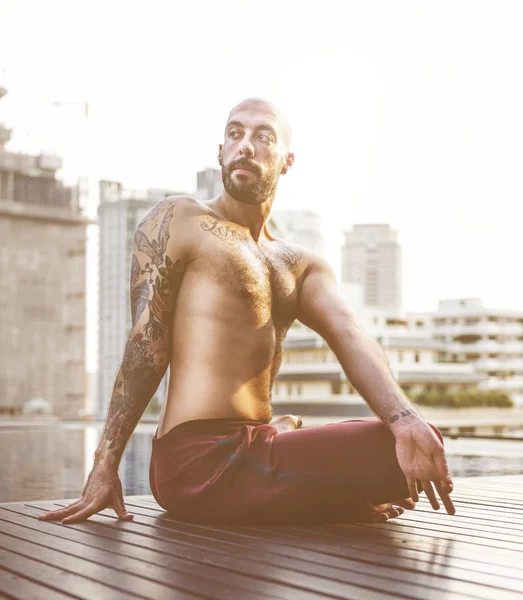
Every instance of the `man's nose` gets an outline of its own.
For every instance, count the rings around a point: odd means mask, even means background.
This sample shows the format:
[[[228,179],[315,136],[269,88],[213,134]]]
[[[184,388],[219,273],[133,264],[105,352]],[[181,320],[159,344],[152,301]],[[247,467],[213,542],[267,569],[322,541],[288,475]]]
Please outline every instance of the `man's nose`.
[[[242,156],[247,157],[254,157],[255,151],[254,147],[252,143],[248,137],[246,136],[242,141],[239,151]]]

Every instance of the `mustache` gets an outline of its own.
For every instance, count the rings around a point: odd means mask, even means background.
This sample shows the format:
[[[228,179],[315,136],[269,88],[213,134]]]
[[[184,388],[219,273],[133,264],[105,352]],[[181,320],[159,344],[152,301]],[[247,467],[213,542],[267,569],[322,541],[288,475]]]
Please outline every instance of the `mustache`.
[[[240,160],[234,162],[229,165],[229,172],[231,172],[235,169],[239,169],[243,168],[248,169],[254,172],[254,173],[258,173],[259,171],[258,167],[254,164],[248,161],[240,159]]]

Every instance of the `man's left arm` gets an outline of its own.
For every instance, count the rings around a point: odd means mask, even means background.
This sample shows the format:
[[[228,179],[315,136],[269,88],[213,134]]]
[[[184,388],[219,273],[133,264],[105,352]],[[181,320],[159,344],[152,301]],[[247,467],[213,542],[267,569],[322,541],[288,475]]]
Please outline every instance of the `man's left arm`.
[[[414,501],[418,500],[416,479],[420,480],[434,509],[439,506],[430,481],[434,483],[448,512],[454,514],[454,508],[448,495],[453,489],[445,457],[443,446],[429,425],[422,419],[392,375],[386,356],[380,344],[367,334],[357,317],[339,295],[334,274],[327,262],[319,256],[315,256],[308,268],[301,287],[298,314],[298,319],[325,339],[335,354],[349,380],[371,408],[390,429],[396,439],[396,449],[399,463],[406,476],[411,496]]]

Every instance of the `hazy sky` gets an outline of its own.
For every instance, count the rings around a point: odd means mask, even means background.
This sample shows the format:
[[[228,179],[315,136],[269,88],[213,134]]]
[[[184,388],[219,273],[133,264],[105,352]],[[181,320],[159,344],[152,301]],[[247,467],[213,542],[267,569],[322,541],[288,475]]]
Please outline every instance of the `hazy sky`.
[[[310,208],[323,216],[327,257],[338,270],[341,231],[356,223],[389,223],[398,230],[403,252],[404,309],[435,310],[439,299],[450,297],[481,297],[488,306],[523,309],[523,283],[518,262],[523,256],[523,2],[498,0],[444,1],[263,1],[105,2],[0,1],[0,67],[10,94],[0,102],[0,119],[15,129],[11,149],[56,151],[64,157],[63,177],[71,181],[82,172],[84,133],[81,107],[54,108],[53,101],[90,101],[89,149],[91,181],[116,178],[129,187],[164,187],[193,191],[196,171],[214,165],[228,110],[242,98],[255,95],[269,98],[281,106],[293,125],[295,167],[281,182],[275,209]],[[97,188],[94,183],[92,202],[95,209]]]

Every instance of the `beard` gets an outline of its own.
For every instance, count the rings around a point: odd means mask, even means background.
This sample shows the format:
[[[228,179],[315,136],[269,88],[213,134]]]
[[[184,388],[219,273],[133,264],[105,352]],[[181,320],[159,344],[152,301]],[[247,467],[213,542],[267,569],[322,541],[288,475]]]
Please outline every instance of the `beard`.
[[[222,181],[225,189],[230,196],[240,202],[251,205],[258,205],[262,204],[275,194],[279,175],[271,169],[265,173],[261,173],[259,168],[245,160],[238,160],[226,165],[222,165]],[[253,174],[248,176],[237,176],[233,180],[233,170],[242,167],[248,168],[253,171]]]

